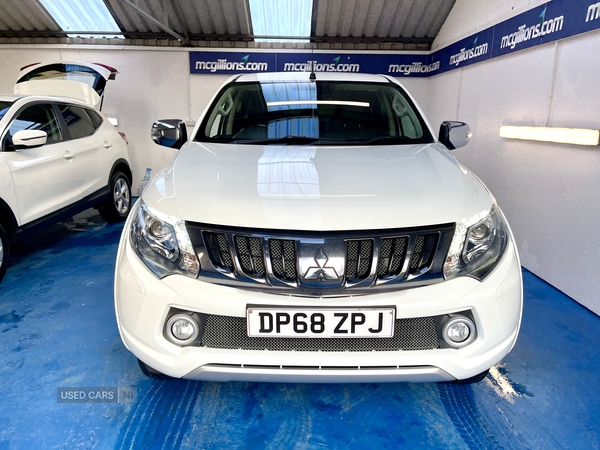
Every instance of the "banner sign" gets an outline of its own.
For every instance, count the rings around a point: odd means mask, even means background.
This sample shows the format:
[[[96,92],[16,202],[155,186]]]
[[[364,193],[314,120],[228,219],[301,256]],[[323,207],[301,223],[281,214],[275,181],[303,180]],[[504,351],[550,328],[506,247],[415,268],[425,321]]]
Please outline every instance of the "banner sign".
[[[554,0],[479,32],[437,51],[427,54],[396,53],[388,54],[360,53],[324,53],[301,52],[297,53],[223,52],[190,52],[190,74],[231,74],[273,72],[306,72],[312,70],[317,72],[360,73],[382,74],[398,77],[428,77],[546,43],[569,37],[600,28],[600,1],[586,0]]]
[[[436,60],[440,61],[440,70],[429,74],[429,76],[466,65],[501,56],[532,47],[557,40],[566,38],[600,28],[600,1],[584,0],[555,0],[525,12],[442,49],[432,53],[430,63]]]
[[[271,53],[219,52],[190,52],[190,73],[195,74],[234,74],[264,72],[306,72],[312,69],[317,72],[372,73],[389,74],[393,76],[417,76],[424,77],[428,75],[429,68],[427,64],[429,56],[425,54],[358,54],[336,53]]]
[[[428,75],[434,75],[458,68],[463,67],[492,58],[493,34],[493,29],[489,28],[475,35],[471,36],[431,54],[428,65],[433,68],[436,61],[439,63],[436,69],[431,71]]]

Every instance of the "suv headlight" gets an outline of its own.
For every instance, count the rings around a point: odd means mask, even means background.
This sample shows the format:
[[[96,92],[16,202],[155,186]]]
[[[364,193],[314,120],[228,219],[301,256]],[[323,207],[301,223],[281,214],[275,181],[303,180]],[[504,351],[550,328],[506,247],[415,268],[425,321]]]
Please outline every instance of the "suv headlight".
[[[507,246],[508,240],[507,224],[503,215],[499,208],[494,204],[491,208],[467,220],[457,223],[456,229],[444,267],[444,275],[447,280],[462,275],[473,277],[481,281],[493,270],[500,260]]]
[[[136,215],[132,223],[130,234],[131,243],[137,254],[146,265],[159,279],[175,273],[197,278],[200,268],[200,264],[186,229],[184,221],[173,217],[162,214],[152,209],[142,202],[136,212]]]

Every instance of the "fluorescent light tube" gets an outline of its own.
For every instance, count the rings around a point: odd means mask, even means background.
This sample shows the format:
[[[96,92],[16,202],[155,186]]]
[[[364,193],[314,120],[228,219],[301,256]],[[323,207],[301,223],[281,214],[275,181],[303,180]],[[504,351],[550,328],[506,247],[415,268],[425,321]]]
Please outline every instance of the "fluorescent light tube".
[[[364,107],[368,107],[371,105],[367,102],[346,101],[328,100],[301,100],[297,101],[281,101],[267,102],[267,107],[276,106],[301,105],[340,105],[349,106]]]
[[[567,128],[535,127],[523,126],[502,126],[500,129],[500,136],[504,138],[550,142],[580,145],[594,146],[598,146],[600,141],[600,131],[589,129]]]

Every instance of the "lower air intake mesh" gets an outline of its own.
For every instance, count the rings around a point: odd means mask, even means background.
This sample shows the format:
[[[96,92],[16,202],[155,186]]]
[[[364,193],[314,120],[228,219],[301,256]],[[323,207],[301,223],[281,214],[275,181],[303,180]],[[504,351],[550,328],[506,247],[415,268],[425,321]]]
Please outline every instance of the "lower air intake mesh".
[[[211,348],[251,350],[290,351],[326,351],[331,352],[394,351],[427,350],[440,348],[434,317],[396,319],[394,336],[390,338],[282,338],[248,337],[246,318],[223,316],[209,315],[204,330],[202,341],[202,346]]]

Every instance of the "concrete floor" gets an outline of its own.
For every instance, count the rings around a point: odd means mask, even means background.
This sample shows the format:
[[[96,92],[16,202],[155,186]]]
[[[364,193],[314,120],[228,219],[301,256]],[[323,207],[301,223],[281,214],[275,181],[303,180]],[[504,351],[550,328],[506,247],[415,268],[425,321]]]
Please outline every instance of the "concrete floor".
[[[198,448],[291,449],[300,450],[366,448],[372,449],[421,448],[571,448],[582,449],[599,448],[600,416],[600,318],[525,270],[525,303],[523,325],[517,346],[481,384],[467,386],[440,384],[369,384],[335,385],[232,383],[203,383],[183,381],[153,381],[142,376],[135,358],[122,345],[114,319],[112,286],[114,257],[122,225],[107,225],[91,210],[55,227],[14,249],[12,264],[0,288],[0,449],[51,448]],[[118,403],[59,403],[59,387],[119,388]]]

